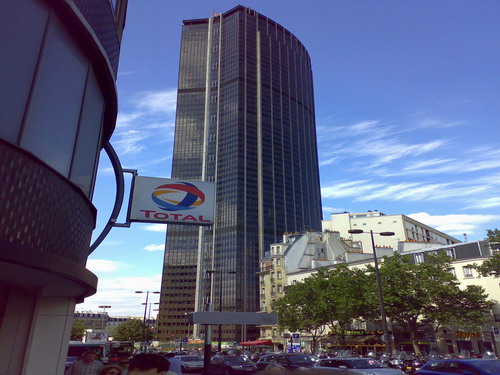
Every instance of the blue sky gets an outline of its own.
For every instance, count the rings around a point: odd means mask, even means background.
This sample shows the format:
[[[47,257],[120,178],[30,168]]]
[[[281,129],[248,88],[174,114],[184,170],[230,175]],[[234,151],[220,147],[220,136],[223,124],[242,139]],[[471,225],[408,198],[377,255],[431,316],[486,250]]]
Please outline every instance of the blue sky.
[[[241,3],[278,22],[299,38],[310,53],[313,66],[321,184],[325,220],[331,212],[378,210],[387,214],[406,214],[462,240],[465,232],[471,241],[484,238],[486,229],[500,227],[500,51],[497,44],[500,39],[500,2],[493,0],[472,1],[420,0],[343,1],[331,0],[254,0]],[[137,168],[141,176],[170,177],[179,51],[182,19],[207,18],[213,12],[225,12],[238,4],[230,1],[130,0],[118,74],[119,110],[118,124],[112,140],[124,168]],[[78,310],[98,310],[97,305],[108,304],[110,315],[142,315],[144,295],[133,294],[135,290],[160,290],[165,227],[161,225],[133,224],[130,229],[114,228],[103,243],[89,258],[88,267],[99,276],[98,293],[77,306]],[[99,211],[96,237],[109,216],[114,198],[114,180],[109,161],[104,153],[101,158],[94,202]]]

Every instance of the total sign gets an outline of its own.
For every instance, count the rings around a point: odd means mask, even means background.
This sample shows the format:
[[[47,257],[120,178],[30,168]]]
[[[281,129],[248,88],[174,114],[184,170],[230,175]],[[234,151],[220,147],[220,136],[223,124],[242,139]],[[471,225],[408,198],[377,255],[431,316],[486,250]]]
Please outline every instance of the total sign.
[[[213,225],[214,219],[215,183],[211,182],[190,181],[136,176],[134,180],[131,207],[129,213],[129,220],[132,222],[144,222],[167,223],[199,225]]]

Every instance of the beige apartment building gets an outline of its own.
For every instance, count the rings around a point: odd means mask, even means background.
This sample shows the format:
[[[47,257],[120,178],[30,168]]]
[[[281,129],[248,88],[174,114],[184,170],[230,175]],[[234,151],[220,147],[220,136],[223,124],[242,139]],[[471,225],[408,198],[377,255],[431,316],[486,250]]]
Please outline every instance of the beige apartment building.
[[[363,268],[373,263],[373,254],[369,245],[364,253],[360,243],[342,239],[339,232],[308,232],[303,234],[284,234],[282,243],[270,245],[270,251],[262,261],[259,275],[261,312],[270,312],[272,302],[282,297],[287,286],[299,282],[312,275],[320,267],[334,267],[338,264],[346,263],[351,267]],[[424,262],[428,254],[443,252],[454,259],[452,272],[456,275],[462,286],[481,285],[493,300],[500,301],[499,280],[492,277],[480,277],[470,264],[480,264],[493,255],[496,250],[492,250],[487,242],[483,241],[430,246],[428,242],[420,243],[421,248],[414,250],[418,243],[405,241],[395,245],[402,252],[410,257],[410,261],[416,263]],[[500,330],[500,304],[493,308],[491,324],[485,327],[479,332],[467,332],[451,327],[446,327],[435,333],[431,325],[421,332],[420,344],[423,350],[436,349],[443,353],[453,353],[458,354],[460,350],[472,350],[479,353],[489,350],[496,350],[499,354],[500,344],[500,335],[495,335],[494,327]],[[350,338],[356,349],[379,341],[374,333],[380,328],[369,322],[359,322],[351,328],[368,334]],[[260,326],[261,339],[269,339],[278,344],[284,344],[288,339],[290,332],[280,332],[276,326]],[[408,334],[395,324],[390,324],[390,328],[396,337],[396,348],[411,350]],[[392,248],[376,245],[377,257],[390,256],[395,252]],[[306,349],[310,346],[308,337],[301,335],[302,345]]]
[[[371,230],[375,232],[395,232],[394,236],[387,237],[379,236],[375,236],[375,241],[376,245],[387,246],[397,250],[400,243],[419,243],[418,248],[439,245],[447,245],[461,242],[455,238],[402,214],[388,215],[378,211],[369,211],[361,213],[351,213],[347,212],[339,213],[332,213],[330,220],[322,220],[322,230],[334,230],[339,232],[342,238],[360,241],[365,252],[372,252],[370,233],[356,234],[351,234],[347,232],[352,229],[358,229],[368,232]]]

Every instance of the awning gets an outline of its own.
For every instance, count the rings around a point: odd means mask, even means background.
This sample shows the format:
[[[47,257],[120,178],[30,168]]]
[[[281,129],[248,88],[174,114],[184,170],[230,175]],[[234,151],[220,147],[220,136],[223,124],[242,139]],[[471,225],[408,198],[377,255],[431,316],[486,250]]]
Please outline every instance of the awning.
[[[346,336],[346,344],[349,345],[372,345],[379,344],[379,343],[383,345],[383,342],[378,335],[361,335],[357,336]]]
[[[240,342],[239,345],[244,346],[273,346],[273,344],[272,340],[255,340],[257,341]]]

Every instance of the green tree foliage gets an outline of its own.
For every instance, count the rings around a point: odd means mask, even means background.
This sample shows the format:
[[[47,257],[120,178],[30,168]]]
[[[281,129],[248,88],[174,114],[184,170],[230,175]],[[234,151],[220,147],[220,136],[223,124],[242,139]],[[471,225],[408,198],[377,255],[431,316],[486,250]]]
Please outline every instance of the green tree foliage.
[[[436,323],[435,331],[444,326],[454,326],[463,329],[480,330],[481,327],[491,321],[490,311],[495,304],[492,300],[488,300],[488,296],[483,288],[477,285],[470,285],[463,289],[458,289],[453,293],[449,295],[437,296],[435,303],[435,309],[429,313],[430,319]]]
[[[70,340],[75,341],[82,341],[82,339],[85,333],[85,330],[89,328],[88,326],[84,324],[82,320],[75,319],[73,321],[71,333]]]
[[[487,236],[486,240],[487,240],[490,242],[500,242],[500,230],[496,228],[493,230],[488,229],[487,232]]]
[[[478,271],[481,276],[493,276],[497,278],[500,277],[500,253],[496,253],[490,258],[486,260],[480,265],[475,264],[471,266],[474,268]]]
[[[317,293],[314,282],[311,278],[307,278],[301,283],[289,287],[286,294],[283,298],[279,299],[272,304],[273,311],[277,313],[279,317],[279,329],[287,329],[291,332],[301,331],[310,335],[312,339],[312,349],[315,353],[317,339],[318,340],[325,332],[324,318],[314,306],[314,302],[316,298]]]
[[[484,321],[481,315],[487,313],[492,305],[481,288],[469,288],[460,291],[458,279],[450,272],[450,258],[443,255],[427,255],[424,263],[418,264],[409,263],[408,258],[396,253],[393,257],[385,258],[380,268],[380,272],[387,315],[394,321],[398,321],[410,334],[415,352],[420,353],[417,342],[419,328],[429,323],[435,323],[441,325],[478,326]],[[477,312],[465,312],[464,306],[474,306]],[[373,286],[372,294],[376,293]],[[373,275],[373,268],[369,269]]]
[[[316,306],[320,315],[324,317],[325,322],[328,326],[338,337],[341,345],[345,347],[345,331],[349,329],[351,323],[355,320],[360,320],[373,317],[377,312],[376,306],[370,300],[369,287],[370,281],[364,270],[348,268],[346,264],[342,264],[330,270],[320,270],[312,276],[317,291]]]
[[[142,341],[142,333],[144,328],[145,341],[150,341],[153,337],[153,335],[150,328],[144,326],[141,319],[136,318],[128,320],[116,328],[115,333],[114,340],[119,341]]]

